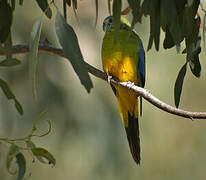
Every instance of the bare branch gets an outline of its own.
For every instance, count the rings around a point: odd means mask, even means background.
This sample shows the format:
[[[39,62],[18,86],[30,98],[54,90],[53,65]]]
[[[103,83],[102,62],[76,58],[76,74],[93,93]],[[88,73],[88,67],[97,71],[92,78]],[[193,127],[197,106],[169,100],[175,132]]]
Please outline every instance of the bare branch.
[[[192,120],[197,119],[206,119],[206,112],[192,112],[179,109],[171,106],[161,101],[150,93],[150,92],[145,89],[134,85],[131,88],[131,85],[126,82],[119,82],[113,79],[111,79],[111,83],[122,87],[134,92],[141,96],[146,100],[158,108],[169,113],[183,117],[188,118]],[[56,55],[62,57],[66,58],[65,57],[61,48],[55,48],[51,46],[43,44],[40,44],[39,47],[39,51],[42,52],[46,52],[50,54]],[[103,72],[97,69],[85,62],[86,67],[88,71],[89,72],[95,76],[104,80],[107,81],[107,75]],[[21,54],[28,53],[29,51],[29,46],[27,45],[15,45],[14,47],[13,45],[12,52],[14,54]],[[4,52],[0,50],[0,55],[5,55]]]

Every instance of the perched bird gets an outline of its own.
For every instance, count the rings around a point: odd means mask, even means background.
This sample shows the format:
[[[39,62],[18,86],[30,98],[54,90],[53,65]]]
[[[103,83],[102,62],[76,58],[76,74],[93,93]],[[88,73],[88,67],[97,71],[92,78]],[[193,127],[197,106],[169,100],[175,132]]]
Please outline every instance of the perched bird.
[[[105,33],[103,40],[102,49],[102,61],[104,70],[108,76],[111,76],[121,82],[129,82],[133,83],[138,86],[144,87],[145,83],[145,54],[141,40],[135,31],[131,29],[130,24],[125,18],[121,17],[121,21],[120,28],[117,40],[115,40],[114,27],[113,22],[113,18],[114,17],[110,16],[104,19],[103,25],[103,29]],[[118,108],[125,128],[130,149],[133,158],[137,164],[140,164],[140,147],[139,128],[138,119],[139,115],[138,108],[138,95],[125,89],[111,84],[112,89],[117,98]]]

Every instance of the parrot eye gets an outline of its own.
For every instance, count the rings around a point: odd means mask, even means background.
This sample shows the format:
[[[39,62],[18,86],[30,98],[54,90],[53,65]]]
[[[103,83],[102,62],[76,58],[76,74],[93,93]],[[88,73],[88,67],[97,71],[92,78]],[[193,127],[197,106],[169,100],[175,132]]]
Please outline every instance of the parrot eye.
[[[110,18],[109,21],[109,23],[112,23],[112,18]]]

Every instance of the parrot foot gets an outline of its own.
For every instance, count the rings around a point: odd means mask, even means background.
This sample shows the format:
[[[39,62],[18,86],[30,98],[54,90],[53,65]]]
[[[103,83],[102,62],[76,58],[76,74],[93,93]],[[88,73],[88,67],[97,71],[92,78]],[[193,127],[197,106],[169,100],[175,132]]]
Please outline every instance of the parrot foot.
[[[111,82],[112,76],[108,75],[107,78],[108,83],[111,84]]]
[[[126,82],[121,82],[122,85],[126,86],[130,89],[135,85],[134,82],[128,81]]]
[[[128,81],[126,84],[130,90],[135,84],[133,83],[135,82]]]

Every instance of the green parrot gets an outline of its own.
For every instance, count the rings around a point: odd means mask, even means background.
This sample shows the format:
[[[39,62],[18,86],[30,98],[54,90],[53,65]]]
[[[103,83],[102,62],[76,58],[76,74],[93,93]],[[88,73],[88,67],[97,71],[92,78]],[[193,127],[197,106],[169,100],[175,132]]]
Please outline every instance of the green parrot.
[[[137,33],[133,30],[131,30],[131,26],[129,22],[125,18],[121,17],[121,21],[120,28],[117,41],[115,37],[113,21],[113,17],[110,16],[104,19],[103,25],[103,29],[105,33],[103,40],[102,49],[102,58],[103,68],[107,75],[116,79],[121,82],[130,82],[137,86],[144,87],[145,83],[145,54],[142,42]],[[130,149],[133,158],[137,164],[140,164],[140,149],[139,126],[138,119],[139,115],[138,108],[138,95],[133,92],[131,92],[124,88],[116,86],[111,84],[112,89],[117,98],[117,102],[121,118],[125,128]]]

